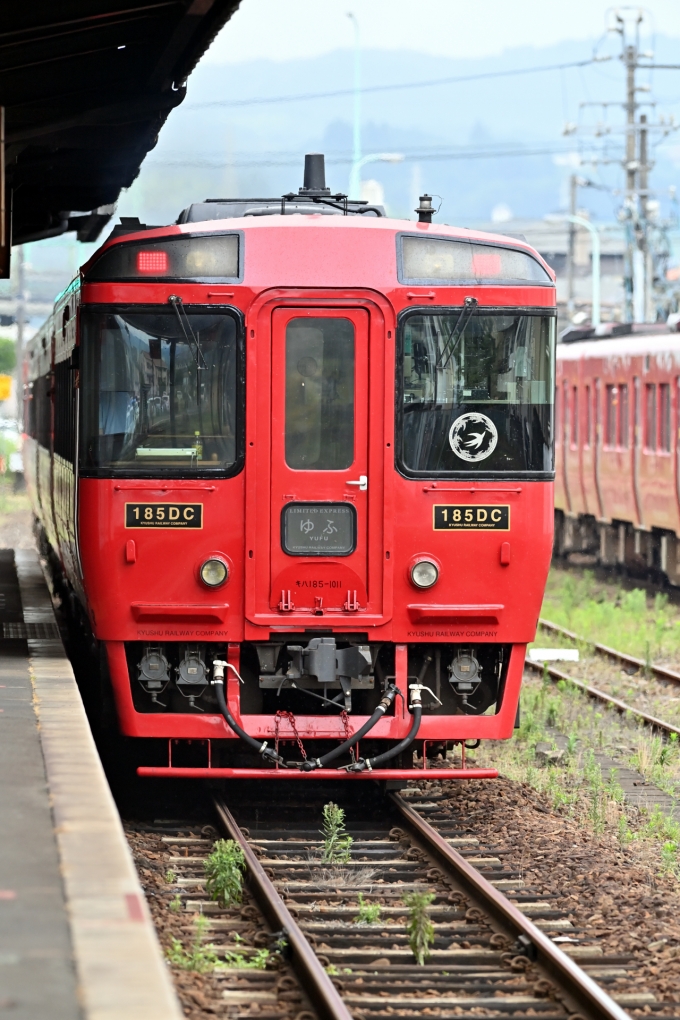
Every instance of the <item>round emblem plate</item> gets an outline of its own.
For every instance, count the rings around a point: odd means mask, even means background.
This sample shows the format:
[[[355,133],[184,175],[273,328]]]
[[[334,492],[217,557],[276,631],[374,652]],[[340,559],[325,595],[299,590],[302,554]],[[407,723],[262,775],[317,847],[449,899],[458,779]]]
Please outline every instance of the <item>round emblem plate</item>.
[[[452,450],[457,457],[468,462],[478,462],[487,458],[495,450],[498,439],[498,432],[492,420],[484,414],[472,412],[468,412],[458,417],[452,425],[449,434],[449,442]]]

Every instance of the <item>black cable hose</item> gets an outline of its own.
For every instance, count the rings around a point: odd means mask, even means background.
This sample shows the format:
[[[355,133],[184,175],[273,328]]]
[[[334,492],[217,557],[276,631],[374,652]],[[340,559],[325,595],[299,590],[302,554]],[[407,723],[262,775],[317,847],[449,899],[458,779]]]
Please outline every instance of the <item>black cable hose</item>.
[[[213,683],[219,708],[226,721],[230,727],[242,740],[259,753],[267,760],[281,764],[283,763],[283,758],[275,753],[277,752],[272,748],[267,747],[266,741],[262,742],[251,736],[238,724],[230,711],[226,700],[223,680],[215,679]]]
[[[389,750],[373,758],[363,759],[356,763],[347,767],[347,771],[354,772],[361,772],[367,769],[371,770],[396,756],[411,745],[416,737],[420,726],[422,714],[422,706],[417,704],[412,707],[413,715],[411,727],[406,737],[400,742]]]
[[[362,738],[365,734],[371,730],[391,705],[399,691],[396,686],[390,685],[380,703],[376,708],[370,718],[352,736],[320,758],[312,760],[307,760],[300,765],[301,770],[308,772],[324,767],[330,762],[336,759]]]

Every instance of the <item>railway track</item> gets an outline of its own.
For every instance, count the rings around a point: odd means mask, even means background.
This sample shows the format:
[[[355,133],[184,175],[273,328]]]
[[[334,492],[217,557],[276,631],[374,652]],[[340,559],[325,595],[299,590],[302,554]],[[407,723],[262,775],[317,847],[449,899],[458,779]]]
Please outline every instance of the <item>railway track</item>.
[[[483,845],[438,803],[443,795],[413,790],[389,794],[387,802],[362,791],[348,807],[348,831],[353,839],[350,860],[338,865],[321,864],[321,792],[305,789],[306,801],[274,806],[269,798],[227,804],[220,796],[214,799],[218,830],[243,848],[249,903],[238,912],[223,909],[206,897],[204,864],[215,838],[188,827],[174,835],[160,834],[167,853],[164,865],[173,870],[184,912],[207,917],[203,940],[223,944],[236,932],[244,952],[253,953],[257,946],[279,947],[283,970],[228,969],[217,972],[222,1006],[230,1017],[256,1014],[266,1020],[376,1020],[390,1014],[404,1020],[469,1016],[538,1016],[545,1020],[625,1020],[625,1009],[642,1009],[658,1018],[671,1016],[652,994],[635,992],[631,957],[604,956],[600,947],[589,943],[560,910],[523,880],[521,868],[508,851]],[[429,912],[435,940],[424,966],[417,964],[409,944],[407,895],[428,891],[433,897]],[[357,923],[361,897],[381,912],[372,923]]]
[[[526,666],[534,671],[544,673],[557,682],[563,680],[572,684],[591,698],[614,708],[621,713],[628,714],[666,735],[674,734],[680,738],[680,728],[668,722],[634,707],[625,702],[554,667],[527,659]],[[635,671],[642,669],[661,680],[680,684],[680,674],[663,666],[648,663],[643,660],[590,640],[546,619],[541,618],[538,625],[544,629],[576,642],[589,645],[599,655],[626,666],[633,667]]]

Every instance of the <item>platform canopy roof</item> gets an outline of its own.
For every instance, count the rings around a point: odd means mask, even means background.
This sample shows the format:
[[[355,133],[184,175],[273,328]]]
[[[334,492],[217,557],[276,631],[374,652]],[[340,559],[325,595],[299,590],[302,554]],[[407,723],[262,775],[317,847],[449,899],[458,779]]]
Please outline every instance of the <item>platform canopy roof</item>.
[[[4,4],[0,24],[0,105],[5,107],[6,182],[11,209],[12,244],[18,244],[76,230],[80,241],[94,240],[108,220],[121,190],[131,185],[171,110],[184,100],[187,78],[206,49],[240,4],[238,0],[118,0],[25,0]]]

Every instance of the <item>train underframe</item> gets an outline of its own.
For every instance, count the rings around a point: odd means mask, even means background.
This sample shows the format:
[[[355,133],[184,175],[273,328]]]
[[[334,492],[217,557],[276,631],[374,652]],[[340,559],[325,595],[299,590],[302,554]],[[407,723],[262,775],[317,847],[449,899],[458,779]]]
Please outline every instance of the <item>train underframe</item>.
[[[555,510],[554,558],[584,567],[595,566],[616,570],[631,577],[673,587],[680,587],[680,538],[673,532],[655,528],[643,529],[628,521],[600,521],[595,516],[570,514],[562,510]]]

